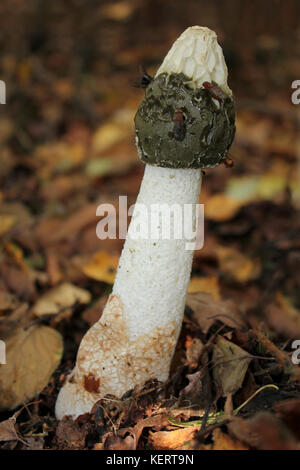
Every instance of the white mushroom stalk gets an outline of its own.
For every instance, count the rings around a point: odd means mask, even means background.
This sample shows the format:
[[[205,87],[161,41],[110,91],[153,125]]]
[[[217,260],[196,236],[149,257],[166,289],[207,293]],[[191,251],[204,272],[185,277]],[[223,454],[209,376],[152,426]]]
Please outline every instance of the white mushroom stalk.
[[[155,114],[155,121],[148,122],[148,107],[144,118],[142,103],[136,116],[137,144],[141,159],[147,163],[137,202],[121,256],[113,289],[100,319],[85,335],[81,342],[75,367],[60,391],[56,405],[56,415],[59,420],[68,414],[74,418],[91,410],[95,402],[107,394],[112,394],[119,397],[134,387],[142,387],[148,379],[157,379],[163,382],[168,379],[171,362],[182,324],[186,295],[190,277],[193,254],[193,250],[187,248],[191,238],[184,231],[180,221],[172,210],[175,206],[181,210],[186,224],[184,208],[189,204],[192,209],[188,216],[190,229],[196,230],[196,205],[199,200],[201,181],[201,167],[214,166],[224,158],[224,151],[217,146],[218,159],[211,158],[208,151],[213,144],[206,142],[207,152],[199,148],[199,136],[189,137],[189,133],[194,136],[193,125],[201,125],[202,116],[196,124],[193,115],[198,109],[189,109],[179,97],[173,107],[174,93],[171,101],[160,94],[162,89],[176,88],[178,79],[187,83],[187,93],[193,94],[195,90],[202,90],[193,99],[206,102],[205,109],[209,116],[216,112],[223,118],[222,125],[229,128],[227,111],[222,114],[207,91],[202,86],[203,82],[216,83],[230,99],[231,92],[227,84],[227,70],[221,48],[217,42],[216,34],[207,28],[195,26],[187,29],[175,42],[158,71],[145,96],[145,105],[153,110],[152,98],[159,95],[158,103],[167,103],[164,109],[170,110],[168,116],[160,119],[160,114]],[[166,227],[162,219],[156,217],[162,206],[171,209],[170,228],[170,237],[164,240]],[[137,227],[148,227],[148,237],[136,237]],[[183,231],[180,238],[173,237],[176,230]]]

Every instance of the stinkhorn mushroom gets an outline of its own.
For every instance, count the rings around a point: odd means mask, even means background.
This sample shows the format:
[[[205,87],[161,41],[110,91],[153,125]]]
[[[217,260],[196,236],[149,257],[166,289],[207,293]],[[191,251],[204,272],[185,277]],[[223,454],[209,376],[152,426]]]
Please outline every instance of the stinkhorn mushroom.
[[[141,160],[146,163],[145,172],[130,226],[121,256],[113,289],[99,321],[90,328],[81,341],[75,366],[59,393],[56,404],[56,415],[59,420],[68,414],[74,418],[91,410],[96,401],[108,394],[120,397],[134,387],[142,387],[147,380],[156,379],[163,382],[167,380],[173,355],[181,327],[194,250],[187,249],[187,237],[164,239],[162,235],[163,225],[157,222],[157,217],[148,219],[151,208],[166,205],[171,208],[176,204],[183,208],[186,203],[195,208],[199,200],[202,169],[215,166],[225,160],[235,132],[235,117],[232,93],[227,84],[227,69],[222,52],[215,33],[206,27],[193,26],[189,28],[176,40],[153,79],[146,84],[145,95],[135,117],[137,147]],[[138,216],[140,225],[146,224],[157,235],[143,238],[134,237],[131,229]],[[194,228],[196,216],[195,210],[189,213]],[[177,228],[173,217],[173,229]],[[141,203],[146,210],[140,211]]]

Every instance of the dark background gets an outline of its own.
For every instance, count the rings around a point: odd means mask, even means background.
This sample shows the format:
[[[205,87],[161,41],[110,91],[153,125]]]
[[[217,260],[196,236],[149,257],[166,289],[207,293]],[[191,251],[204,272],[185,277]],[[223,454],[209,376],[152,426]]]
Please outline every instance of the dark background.
[[[299,107],[291,102],[292,82],[300,78],[300,2],[296,0],[184,0],[124,0],[120,1],[72,0],[0,0],[0,79],[6,81],[6,105],[0,105],[0,338],[7,338],[20,328],[45,324],[61,332],[64,343],[64,354],[60,367],[40,396],[42,404],[33,409],[34,420],[23,411],[20,430],[39,430],[40,419],[51,427],[45,443],[41,437],[38,445],[52,448],[69,446],[52,440],[57,425],[53,413],[55,397],[64,373],[72,367],[82,334],[99,318],[112,284],[123,240],[100,241],[96,236],[96,207],[101,203],[111,203],[118,209],[118,195],[128,195],[130,205],[134,202],[138,193],[144,167],[138,158],[134,143],[133,117],[144,92],[139,86],[142,65],[153,75],[175,39],[188,27],[194,25],[206,26],[216,31],[228,65],[230,87],[235,95],[237,134],[229,155],[234,161],[234,168],[219,167],[206,171],[200,201],[205,204],[205,240],[203,249],[195,253],[190,293],[213,295],[206,301],[211,314],[217,314],[215,301],[231,301],[253,331],[263,332],[260,337],[237,333],[233,340],[250,353],[275,357],[274,362],[253,362],[247,376],[247,383],[234,400],[237,407],[256,389],[266,383],[275,383],[292,396],[299,396],[299,373],[291,368],[291,341],[300,338],[300,272]],[[84,289],[91,298],[88,302],[78,298],[69,304],[62,288],[59,308],[49,316],[37,315],[36,305],[66,282]],[[199,335],[209,342],[215,326],[203,335],[201,323],[194,331],[186,318],[177,354],[177,362],[184,361],[187,338]],[[32,355],[41,362],[22,366],[31,376],[34,396],[42,390],[35,388],[36,368],[43,367],[43,349]],[[177,392],[188,382],[182,371],[175,379]],[[266,448],[284,448],[283,443],[260,444]],[[15,383],[22,392],[22,382],[15,371]],[[19,364],[18,349],[12,349],[12,356]],[[253,411],[265,409],[262,402]],[[6,449],[18,444],[3,443]],[[271,339],[269,343],[263,341],[264,335]],[[69,434],[60,429],[61,437]],[[85,447],[84,440],[76,448]],[[184,369],[187,374],[196,369]]]

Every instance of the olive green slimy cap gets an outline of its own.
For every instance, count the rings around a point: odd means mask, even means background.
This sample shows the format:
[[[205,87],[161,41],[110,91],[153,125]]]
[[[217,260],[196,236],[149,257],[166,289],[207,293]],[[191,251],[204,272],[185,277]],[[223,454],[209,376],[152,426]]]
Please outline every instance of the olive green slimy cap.
[[[161,73],[153,79],[146,89],[145,96],[141,103],[135,116],[135,123],[138,151],[142,161],[151,165],[173,168],[203,168],[214,167],[223,161],[227,155],[235,134],[235,114],[232,96],[228,94],[226,99],[216,100],[205,87],[197,88],[191,86],[191,80],[182,73]]]

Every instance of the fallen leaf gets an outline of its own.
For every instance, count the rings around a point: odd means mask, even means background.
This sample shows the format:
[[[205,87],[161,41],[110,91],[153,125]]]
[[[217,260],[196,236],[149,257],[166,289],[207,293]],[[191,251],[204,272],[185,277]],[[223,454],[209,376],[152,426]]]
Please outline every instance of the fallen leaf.
[[[250,330],[250,334],[254,337],[271,357],[275,357],[279,368],[285,368],[286,364],[290,363],[290,359],[287,354],[287,353],[278,348],[266,335],[264,332],[256,329],[257,330]]]
[[[234,440],[228,435],[224,433],[218,428],[217,428],[213,430],[213,438],[214,444],[213,442],[212,450],[248,450],[248,447],[236,440]]]
[[[278,196],[282,196],[286,188],[289,187],[292,193],[296,196],[297,186],[299,189],[298,180],[298,176],[292,171],[291,166],[279,159],[274,159],[272,166],[269,170],[261,174],[230,178],[227,183],[225,191],[226,196],[231,198],[234,200],[239,200],[245,204],[257,200],[274,200]]]
[[[34,296],[35,292],[35,287],[28,273],[26,273],[22,270],[8,264],[4,263],[0,265],[0,273],[8,289],[19,296],[25,300],[30,300]]]
[[[196,276],[191,278],[188,288],[188,293],[191,294],[199,292],[204,292],[212,295],[213,299],[216,300],[220,300],[220,294],[219,290],[218,277],[214,276],[208,277],[196,277]]]
[[[191,367],[196,367],[204,346],[202,342],[199,338],[193,338],[187,337],[186,346],[186,361],[185,365],[189,365]]]
[[[259,412],[252,418],[248,419],[236,418],[232,418],[231,422],[227,425],[231,435],[238,439],[252,448],[260,450],[300,450],[300,444],[296,440],[294,436],[283,423],[275,416],[268,412]]]
[[[213,355],[213,375],[215,382],[219,387],[223,396],[232,395],[241,387],[251,359],[248,353],[238,346],[220,336],[214,346]]]
[[[244,203],[244,201],[236,200],[225,194],[221,193],[219,194],[215,194],[208,199],[205,204],[205,218],[219,222],[226,221],[232,219],[238,212],[240,208]]]
[[[90,160],[89,160],[87,164],[86,163],[85,171],[88,176],[92,178],[97,178],[105,175],[110,173],[113,166],[113,162],[108,158],[95,158]]]
[[[274,406],[274,410],[276,414],[286,425],[294,434],[300,442],[300,429],[299,425],[300,419],[300,399],[290,399],[282,402],[276,403]]]
[[[12,416],[8,419],[0,423],[0,441],[5,441],[18,440],[18,435],[16,430],[15,427],[17,416],[19,415],[20,411],[18,411]]]
[[[184,401],[186,401],[194,405],[198,405],[200,407],[204,409],[211,403],[212,396],[212,392],[211,381],[209,374],[207,373],[207,369],[202,369],[192,374],[189,374],[185,377],[189,380],[189,384],[181,390],[180,394],[180,398]]]
[[[50,284],[53,286],[59,283],[63,278],[63,274],[60,268],[58,256],[52,251],[49,250],[46,255],[46,267],[47,273],[49,277]]]
[[[91,298],[91,294],[86,290],[69,283],[64,283],[47,292],[37,301],[33,307],[32,312],[37,316],[50,315],[60,313],[61,311],[71,307],[76,303],[81,303],[86,304],[90,302]]]
[[[103,16],[109,19],[117,21],[123,21],[129,18],[132,14],[136,7],[134,3],[131,3],[127,1],[119,1],[119,2],[111,4],[107,4],[106,6],[101,9]]]
[[[24,326],[28,325],[28,314],[27,316],[28,309],[28,305],[29,304],[25,303],[20,304],[7,315],[0,315],[0,337],[5,338],[11,334],[17,327]]]
[[[45,440],[43,436],[34,436],[30,437],[26,437],[24,440],[24,443],[26,443],[29,450],[41,450],[44,448]]]
[[[6,364],[0,366],[0,409],[12,409],[24,402],[39,394],[47,384],[53,372],[59,364],[62,356],[63,348],[62,336],[55,330],[48,326],[33,326],[26,330],[20,328],[13,333],[10,337],[6,339]]]
[[[159,427],[164,426],[168,424],[168,418],[166,414],[162,413],[157,415],[149,417],[139,421],[138,422],[134,427],[133,429],[135,434],[136,439],[136,443],[137,445],[143,430],[148,427]]]
[[[246,325],[240,314],[236,304],[230,300],[225,300],[215,301],[210,294],[200,292],[195,294],[188,294],[186,303],[194,312],[193,316],[199,325],[203,333],[207,333],[210,327],[218,320],[233,328],[244,328]]]
[[[11,310],[17,307],[18,303],[17,298],[12,294],[6,291],[0,290],[0,311],[7,310]]]
[[[80,425],[77,421],[73,421],[70,417],[64,417],[59,423],[56,430],[56,437],[58,442],[59,448],[64,449],[83,449],[85,446],[85,441],[88,431],[88,426],[84,425]]]
[[[260,262],[257,258],[252,260],[233,248],[227,247],[223,247],[219,246],[216,250],[217,255],[220,267],[223,273],[229,278],[241,283],[247,282],[258,278],[260,274],[261,270]]]
[[[266,317],[269,325],[277,332],[288,339],[295,339],[300,338],[300,311],[293,306],[291,302],[279,292],[275,297],[275,301],[268,305],[265,310]]]
[[[0,236],[2,236],[12,228],[15,224],[17,220],[15,216],[11,214],[0,214]]]
[[[39,170],[39,176],[44,179],[48,179],[53,174],[57,172],[65,172],[81,164],[86,159],[86,148],[81,142],[75,142],[69,143],[65,141],[57,141],[50,144],[49,143],[37,146],[35,150],[35,160],[40,167]]]
[[[152,447],[156,450],[172,450],[179,449],[183,446],[194,437],[197,431],[199,431],[200,427],[188,427],[186,428],[178,429],[171,431],[166,431],[150,432],[149,438],[149,442]]]
[[[97,207],[97,203],[93,203],[85,205],[68,217],[68,219],[62,223],[59,224],[58,228],[55,227],[55,221],[53,221],[53,227],[47,226],[47,222],[51,223],[51,219],[45,222],[46,225],[45,230],[47,231],[46,236],[46,241],[50,243],[54,241],[57,242],[64,239],[69,240],[76,238],[81,231],[88,225],[93,224],[96,226],[97,220],[96,211]]]
[[[245,204],[255,199],[257,191],[258,183],[258,175],[250,175],[236,178],[238,177],[233,177],[228,180],[225,191],[226,196],[233,199],[235,201],[240,201],[240,204]]]
[[[101,153],[105,151],[121,140],[125,138],[129,135],[128,130],[125,126],[121,126],[116,122],[108,122],[108,123],[101,125],[94,135],[92,139],[92,149],[96,154]]]
[[[119,256],[115,255],[111,255],[106,252],[101,250],[92,257],[91,261],[82,268],[84,273],[88,276],[99,281],[105,282],[112,285],[114,281],[119,260]]]
[[[132,428],[123,428],[125,429],[120,429],[115,433],[110,433],[107,435],[103,444],[103,450],[135,450],[137,445],[135,434]]]

